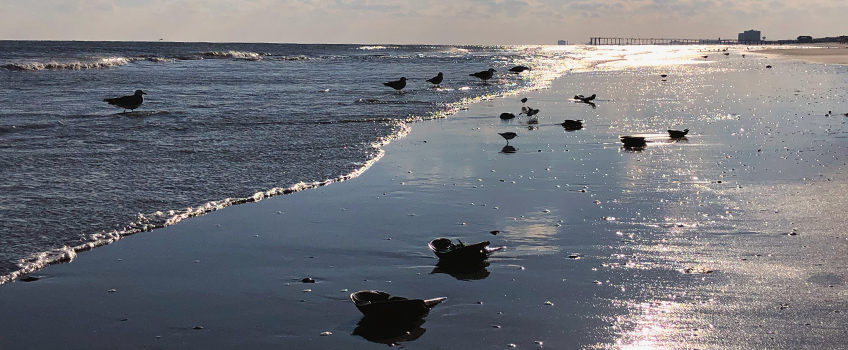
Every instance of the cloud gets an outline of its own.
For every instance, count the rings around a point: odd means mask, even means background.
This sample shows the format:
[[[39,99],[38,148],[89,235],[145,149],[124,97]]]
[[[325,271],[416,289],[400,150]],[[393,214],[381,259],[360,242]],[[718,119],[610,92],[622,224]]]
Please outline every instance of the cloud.
[[[825,0],[548,0],[431,0],[409,1],[387,0],[39,0],[2,0],[0,15],[0,39],[131,40],[229,41],[363,43],[519,44],[554,43],[558,38],[580,43],[592,36],[666,37],[696,38],[735,37],[736,33],[751,28],[762,30],[769,38],[793,38],[801,34],[817,36],[848,34],[848,26],[840,14],[848,13],[848,2]]]

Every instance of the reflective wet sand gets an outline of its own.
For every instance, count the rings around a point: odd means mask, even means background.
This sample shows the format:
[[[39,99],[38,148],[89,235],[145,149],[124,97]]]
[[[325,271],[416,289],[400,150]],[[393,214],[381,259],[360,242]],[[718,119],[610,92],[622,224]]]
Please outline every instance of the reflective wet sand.
[[[387,146],[385,157],[358,179],[224,210],[93,251],[73,263],[46,268],[33,283],[16,282],[0,288],[0,319],[8,320],[0,345],[66,346],[69,338],[86,346],[256,348],[384,348],[388,342],[410,348],[697,349],[828,349],[843,346],[848,302],[844,261],[848,247],[841,211],[845,189],[846,109],[846,68],[752,58],[719,58],[717,62],[674,67],[644,67],[623,72],[599,71],[564,76],[550,90],[529,94],[531,107],[540,109],[538,124],[527,124],[526,116],[503,123],[498,117],[502,112],[520,113],[521,104],[515,96],[483,101],[450,118],[415,124],[410,135]],[[367,288],[415,298],[448,297],[421,322],[399,327],[400,332],[369,332],[347,295]],[[437,261],[426,245],[436,236],[508,247],[492,255],[485,269],[458,276],[434,271]],[[644,135],[649,142],[643,149],[622,149],[620,135]],[[566,119],[583,119],[585,128],[571,132],[558,125]],[[570,100],[576,94],[597,94],[596,107]],[[669,140],[666,129],[691,129],[685,140]],[[515,153],[501,152],[506,142],[497,132],[518,133],[510,143]],[[303,277],[315,278],[315,284],[300,283]],[[25,297],[30,303],[7,303]]]

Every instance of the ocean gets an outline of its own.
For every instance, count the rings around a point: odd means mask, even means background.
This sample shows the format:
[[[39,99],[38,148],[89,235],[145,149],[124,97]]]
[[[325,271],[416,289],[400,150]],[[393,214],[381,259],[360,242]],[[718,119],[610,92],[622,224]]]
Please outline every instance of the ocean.
[[[469,103],[546,87],[558,76],[595,69],[598,64],[619,61],[674,64],[673,58],[690,58],[695,50],[687,47],[610,49],[576,46],[391,46],[217,43],[0,41],[0,200],[0,284],[53,263],[72,260],[78,252],[113,242],[124,236],[164,226],[220,208],[355,177],[382,156],[381,145],[405,134],[411,121],[445,117]],[[143,106],[128,113],[101,100],[131,94],[139,88],[147,93]],[[410,80],[401,94],[381,84],[404,76]],[[487,84],[468,74],[493,68],[498,72]],[[438,88],[425,81],[443,71],[445,79]],[[534,68],[529,72],[510,74],[508,69],[518,64]],[[606,69],[626,69],[609,63]]]

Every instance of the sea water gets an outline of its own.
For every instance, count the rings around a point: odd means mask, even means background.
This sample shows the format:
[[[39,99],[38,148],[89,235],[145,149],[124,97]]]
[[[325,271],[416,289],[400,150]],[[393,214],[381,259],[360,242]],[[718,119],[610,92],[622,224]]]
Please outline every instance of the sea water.
[[[51,263],[72,260],[79,251],[106,244],[127,235],[165,226],[212,210],[355,177],[382,155],[381,145],[408,132],[409,121],[443,117],[474,101],[547,87],[552,79],[574,72],[595,69],[604,62],[607,69],[631,69],[608,63],[618,61],[675,64],[671,58],[692,59],[696,48],[545,46],[395,46],[142,42],[54,42],[0,41],[0,270],[0,285]],[[131,112],[109,105],[101,100],[131,94],[139,88],[147,93],[143,106]],[[402,77],[409,79],[401,94],[381,83]],[[485,83],[468,74],[495,68],[495,77]],[[507,70],[516,65],[532,66],[533,70],[515,75]],[[425,81],[440,72],[446,77],[439,87]]]

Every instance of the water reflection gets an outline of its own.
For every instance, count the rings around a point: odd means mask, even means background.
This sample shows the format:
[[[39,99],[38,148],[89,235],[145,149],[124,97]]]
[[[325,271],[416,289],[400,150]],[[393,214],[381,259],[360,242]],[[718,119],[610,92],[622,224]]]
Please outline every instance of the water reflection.
[[[458,280],[462,280],[466,281],[471,280],[481,280],[487,278],[491,273],[485,268],[489,266],[489,262],[484,261],[483,262],[467,264],[455,264],[439,262],[431,272],[431,274],[441,273],[450,275]]]
[[[503,153],[516,153],[518,149],[512,146],[508,145],[507,145],[503,147],[500,152]]]
[[[402,342],[408,342],[413,341],[421,337],[427,330],[421,327],[426,321],[422,318],[410,320],[392,320],[372,318],[365,316],[357,323],[357,327],[353,330],[352,335],[357,335],[371,342],[395,346]]]

